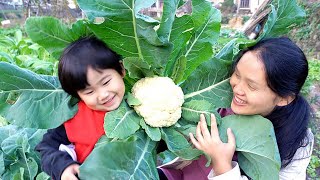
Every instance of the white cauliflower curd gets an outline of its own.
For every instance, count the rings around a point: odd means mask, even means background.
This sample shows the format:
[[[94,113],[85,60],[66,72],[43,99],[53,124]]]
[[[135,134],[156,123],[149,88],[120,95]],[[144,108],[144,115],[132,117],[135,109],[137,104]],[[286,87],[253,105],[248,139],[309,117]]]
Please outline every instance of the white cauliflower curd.
[[[182,89],[173,82],[170,78],[166,77],[148,77],[141,79],[135,83],[132,89],[132,95],[142,103],[142,104],[134,106],[135,111],[144,118],[145,122],[149,125],[153,127],[167,127],[172,125],[176,123],[181,116],[181,107],[184,101],[184,95]]]

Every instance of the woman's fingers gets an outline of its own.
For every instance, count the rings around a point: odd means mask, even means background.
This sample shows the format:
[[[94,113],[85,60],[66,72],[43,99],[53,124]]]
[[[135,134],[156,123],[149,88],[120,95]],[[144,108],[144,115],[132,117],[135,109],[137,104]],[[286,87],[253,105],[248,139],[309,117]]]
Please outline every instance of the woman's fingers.
[[[198,123],[196,130],[196,138],[198,142],[202,144],[204,141],[201,130],[201,117],[200,120]]]
[[[189,134],[191,141],[196,148],[200,150],[201,150],[201,145],[199,143],[194,137],[192,133],[189,133]]]
[[[216,119],[214,114],[211,114],[211,137],[214,138],[219,138],[219,134],[217,126]]]
[[[228,140],[228,144],[232,145],[234,148],[236,146],[236,142],[235,137],[230,127],[229,129],[228,127],[227,132]]]
[[[208,131],[206,120],[204,114],[201,114],[200,117],[200,126],[202,135],[205,141],[207,141],[211,139],[211,136],[209,130]]]

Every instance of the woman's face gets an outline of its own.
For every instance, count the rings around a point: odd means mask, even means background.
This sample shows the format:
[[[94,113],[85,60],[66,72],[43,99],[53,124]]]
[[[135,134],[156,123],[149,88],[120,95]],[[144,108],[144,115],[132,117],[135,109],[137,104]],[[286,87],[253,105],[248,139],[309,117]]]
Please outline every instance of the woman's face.
[[[275,106],[279,104],[282,98],[281,98],[270,89],[267,84],[266,78],[266,74],[265,70],[264,65],[261,60],[258,59],[257,55],[253,52],[248,51],[242,56],[237,65],[234,72],[231,77],[230,82],[234,95],[231,104],[231,108],[236,114],[247,115],[252,115],[257,114],[265,116],[271,113]]]

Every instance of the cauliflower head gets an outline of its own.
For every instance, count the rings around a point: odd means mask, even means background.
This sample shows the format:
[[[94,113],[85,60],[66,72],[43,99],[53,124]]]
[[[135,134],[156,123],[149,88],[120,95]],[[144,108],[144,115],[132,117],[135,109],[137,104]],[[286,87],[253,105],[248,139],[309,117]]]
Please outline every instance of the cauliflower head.
[[[148,77],[141,79],[135,83],[132,89],[132,95],[142,103],[133,107],[140,116],[142,116],[147,124],[153,127],[168,127],[176,123],[181,116],[181,107],[184,102],[184,95],[182,89],[173,82],[171,78],[165,77]]]

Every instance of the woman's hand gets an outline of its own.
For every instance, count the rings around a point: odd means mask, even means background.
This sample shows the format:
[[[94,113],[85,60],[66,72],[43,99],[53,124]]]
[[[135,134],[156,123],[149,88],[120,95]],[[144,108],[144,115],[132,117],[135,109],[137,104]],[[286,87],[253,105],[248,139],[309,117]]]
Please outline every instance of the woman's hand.
[[[205,153],[211,157],[213,169],[216,176],[224,173],[232,169],[232,165],[231,164],[233,155],[235,151],[236,144],[235,142],[235,138],[230,128],[227,129],[228,141],[227,143],[223,143],[220,139],[215,116],[211,113],[211,135],[207,127],[204,115],[202,113],[200,116],[200,120],[198,123],[196,131],[196,140],[191,132],[189,135],[192,142],[197,149],[201,150]]]
[[[79,173],[79,165],[77,164],[72,164],[68,166],[63,172],[61,176],[61,180],[78,180],[78,179],[76,175],[80,174]]]

